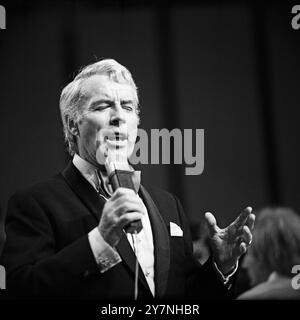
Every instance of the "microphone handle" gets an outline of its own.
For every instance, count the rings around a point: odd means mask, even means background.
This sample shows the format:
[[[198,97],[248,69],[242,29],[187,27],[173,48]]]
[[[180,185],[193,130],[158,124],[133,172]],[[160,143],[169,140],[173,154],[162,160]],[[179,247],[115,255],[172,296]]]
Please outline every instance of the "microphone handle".
[[[112,187],[113,191],[120,187],[132,189],[134,192],[135,190],[132,178],[133,172],[126,170],[115,169],[109,176],[109,180]],[[142,225],[141,220],[137,220],[130,223],[124,227],[125,232],[133,234],[136,230],[137,233],[141,231],[142,227]]]
[[[134,185],[132,179],[133,172],[125,170],[121,170],[117,169],[114,171],[113,171],[109,177],[110,183],[112,187],[113,191],[120,187],[132,189],[134,192],[135,190]]]

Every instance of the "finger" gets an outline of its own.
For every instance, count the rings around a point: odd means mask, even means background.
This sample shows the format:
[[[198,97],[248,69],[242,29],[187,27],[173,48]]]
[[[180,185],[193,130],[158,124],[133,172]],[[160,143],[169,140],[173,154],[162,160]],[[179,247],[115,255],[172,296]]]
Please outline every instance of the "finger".
[[[120,187],[121,188],[117,188],[116,191],[115,191],[110,199],[112,201],[118,198],[119,198],[124,195],[134,195],[136,194],[133,190],[128,188],[124,188]]]
[[[125,194],[127,195],[123,195],[120,197],[111,201],[114,205],[118,206],[122,204],[123,203],[132,203],[142,205],[140,206],[144,205],[142,201],[137,195],[133,194]]]
[[[212,234],[216,232],[216,220],[213,214],[209,212],[206,212],[205,215],[205,220],[208,227],[210,233]]]
[[[245,243],[243,242],[241,242],[239,247],[240,255],[240,256],[246,253],[247,249],[247,247]]]
[[[242,237],[243,241],[244,242],[248,245],[250,245],[252,241],[252,235],[250,230],[248,226],[244,226],[243,229],[243,233]]]
[[[145,206],[143,202],[139,196],[137,194],[133,193],[127,193],[112,199],[112,198],[108,201],[114,206],[120,206],[124,203],[132,203],[140,205],[140,206],[145,208]]]
[[[115,206],[121,206],[126,203],[127,204],[132,204],[140,206],[145,212],[146,210],[146,208],[142,200],[138,195],[134,193],[129,193],[131,194],[124,194],[116,199],[111,201],[111,204]]]
[[[130,224],[132,222],[139,221],[141,220],[143,215],[141,213],[137,212],[130,212],[121,216],[118,223],[119,227],[122,229],[126,226]]]
[[[255,215],[252,213],[251,213],[248,218],[246,224],[249,228],[251,230],[253,230],[255,222]]]
[[[236,228],[239,228],[243,226],[248,218],[248,217],[251,213],[252,212],[252,208],[250,207],[246,207],[235,220],[232,224],[235,225]]]
[[[115,211],[118,216],[121,216],[129,212],[137,212],[143,215],[145,214],[145,211],[143,206],[139,203],[127,201],[125,202],[121,202],[117,207],[116,205]]]
[[[121,200],[122,199],[123,201],[127,201],[139,204],[143,206],[144,206],[144,204],[142,200],[137,194],[133,193],[129,194],[127,194],[122,196],[122,197],[118,198]]]
[[[141,220],[135,220],[124,227],[124,231],[127,233],[129,233],[134,234],[135,232],[138,233],[142,230],[143,226]]]

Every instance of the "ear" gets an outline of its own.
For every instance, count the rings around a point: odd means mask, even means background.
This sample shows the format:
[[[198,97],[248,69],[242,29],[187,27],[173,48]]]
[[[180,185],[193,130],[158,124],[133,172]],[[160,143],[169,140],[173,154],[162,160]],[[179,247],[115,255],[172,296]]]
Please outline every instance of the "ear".
[[[72,119],[71,119],[68,117],[66,117],[66,121],[69,131],[75,136],[79,136],[79,130],[77,122]]]

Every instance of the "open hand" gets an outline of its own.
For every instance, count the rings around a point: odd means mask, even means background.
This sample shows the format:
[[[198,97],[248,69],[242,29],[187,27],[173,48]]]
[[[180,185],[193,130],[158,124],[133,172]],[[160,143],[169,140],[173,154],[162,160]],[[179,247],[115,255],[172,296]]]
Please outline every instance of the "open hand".
[[[216,219],[212,213],[208,212],[205,215],[205,219],[209,230],[211,247],[214,259],[218,267],[223,274],[229,273],[235,266],[240,256],[246,252],[248,247],[252,241],[252,232],[255,220],[255,215],[251,213],[253,208],[249,207],[246,207],[235,220],[230,225],[223,229],[219,228],[216,223]]]

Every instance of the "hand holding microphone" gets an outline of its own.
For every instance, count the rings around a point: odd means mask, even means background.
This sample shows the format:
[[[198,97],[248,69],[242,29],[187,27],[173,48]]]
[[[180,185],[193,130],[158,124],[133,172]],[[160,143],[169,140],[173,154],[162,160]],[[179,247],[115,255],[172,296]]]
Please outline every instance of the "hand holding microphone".
[[[132,178],[133,173],[130,169],[127,159],[118,159],[122,161],[112,161],[108,156],[105,163],[106,169],[109,179],[111,185],[114,192],[119,188],[126,188],[135,191],[135,190]],[[132,233],[136,232],[139,233],[142,228],[141,220],[137,220],[128,224],[124,229],[127,233]]]
[[[142,228],[141,220],[144,214],[146,214],[146,209],[142,201],[135,192],[131,176],[132,174],[127,161],[120,161],[120,157],[114,157],[108,156],[106,160],[105,165],[110,182],[114,192],[111,198],[105,203],[98,228],[104,240],[112,246],[116,246],[124,230],[129,233],[139,232]]]

